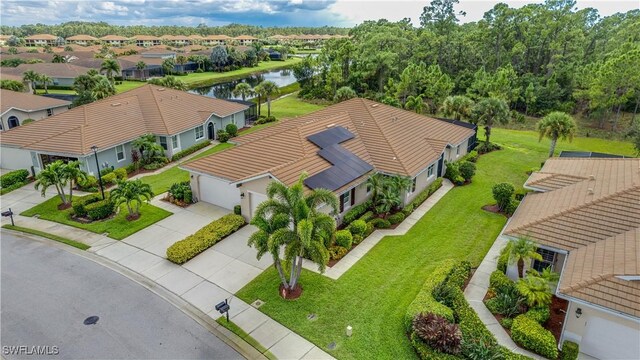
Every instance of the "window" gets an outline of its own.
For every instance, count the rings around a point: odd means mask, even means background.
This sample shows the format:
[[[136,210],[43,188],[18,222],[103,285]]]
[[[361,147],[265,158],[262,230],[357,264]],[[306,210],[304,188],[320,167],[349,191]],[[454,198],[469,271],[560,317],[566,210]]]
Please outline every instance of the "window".
[[[120,146],[116,146],[116,149],[117,161],[120,162],[126,159],[124,145],[118,145]]]
[[[366,185],[366,190],[367,194],[370,194],[373,189],[372,185],[368,183]]]
[[[177,149],[179,146],[179,142],[178,137],[179,136],[175,135],[171,137],[172,143],[172,149]]]
[[[428,177],[430,177],[434,175],[435,171],[435,164],[433,164],[428,167],[427,172]]]
[[[204,126],[200,126],[196,128],[195,129],[195,136],[196,140],[200,140],[200,139],[204,138]]]
[[[540,272],[546,268],[554,266],[556,253],[552,251],[540,248],[538,248],[537,251],[542,257],[542,261],[536,260],[535,259],[532,268]]]
[[[354,205],[355,195],[355,188],[353,188],[343,193],[340,197],[340,212],[342,213],[353,205]]]
[[[52,116],[53,114],[53,110],[51,109],[47,109],[47,116]]]
[[[18,118],[15,116],[10,116],[8,119],[8,128],[10,129],[15,127],[20,126],[20,124]]]
[[[167,138],[163,136],[162,136],[160,137],[159,138],[159,142],[161,146],[165,151],[168,150],[167,142]]]
[[[457,146],[456,149],[456,156],[459,156],[460,152],[460,146]]]
[[[410,193],[414,193],[416,191],[417,181],[417,177],[414,177],[412,180],[412,184],[411,186]]]

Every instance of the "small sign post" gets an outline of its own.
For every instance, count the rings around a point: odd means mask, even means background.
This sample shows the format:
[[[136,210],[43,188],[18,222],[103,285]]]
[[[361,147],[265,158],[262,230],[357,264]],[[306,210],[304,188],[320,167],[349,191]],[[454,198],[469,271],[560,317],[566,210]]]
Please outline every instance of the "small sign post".
[[[13,213],[10,207],[8,210],[9,211],[5,211],[0,214],[5,217],[10,217],[11,221],[11,225],[14,226],[15,226],[13,217]]]

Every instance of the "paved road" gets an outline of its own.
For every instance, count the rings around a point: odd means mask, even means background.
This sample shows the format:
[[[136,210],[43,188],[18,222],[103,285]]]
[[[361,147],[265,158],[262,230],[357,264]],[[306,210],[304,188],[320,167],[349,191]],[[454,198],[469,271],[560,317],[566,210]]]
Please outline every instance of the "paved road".
[[[38,346],[58,346],[59,355],[42,357],[49,359],[61,358],[70,359],[242,359],[238,353],[174,306],[135,282],[105,267],[82,257],[45,244],[3,232],[1,240],[1,327],[2,355],[8,359],[21,358],[39,358],[32,356],[14,356],[6,354],[4,346],[15,345]],[[100,316],[96,325],[84,325],[83,320],[92,315]]]

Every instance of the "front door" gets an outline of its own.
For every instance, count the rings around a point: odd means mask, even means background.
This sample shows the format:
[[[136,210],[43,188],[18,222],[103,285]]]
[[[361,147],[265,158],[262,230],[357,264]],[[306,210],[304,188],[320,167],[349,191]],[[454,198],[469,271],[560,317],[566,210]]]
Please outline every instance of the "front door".
[[[215,138],[214,124],[211,122],[209,122],[207,126],[208,135],[208,139],[210,140],[214,140]]]
[[[438,161],[438,175],[436,176],[440,177],[444,176],[444,155],[443,153]]]

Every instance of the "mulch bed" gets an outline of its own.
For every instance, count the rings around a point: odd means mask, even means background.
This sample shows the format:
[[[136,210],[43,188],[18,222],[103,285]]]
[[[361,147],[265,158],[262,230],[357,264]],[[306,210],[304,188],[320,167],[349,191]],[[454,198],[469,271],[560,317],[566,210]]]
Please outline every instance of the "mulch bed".
[[[64,210],[68,209],[72,207],[72,204],[70,203],[62,203],[57,206],[58,211],[59,210]]]
[[[498,205],[496,204],[492,204],[494,205],[486,205],[482,207],[482,210],[493,213],[499,214],[509,218],[512,216],[510,215],[508,215],[503,212],[500,211]]]
[[[185,208],[186,208],[193,204],[191,203],[186,203],[186,202],[175,199],[168,195],[161,199],[162,201],[170,203],[180,207]]]
[[[296,286],[293,290],[289,291],[287,291],[284,287],[284,285],[280,284],[279,291],[280,296],[287,300],[294,300],[298,298],[302,295],[303,289],[300,284],[296,284]]]
[[[568,301],[559,298],[554,295],[552,298],[550,317],[549,319],[543,326],[547,329],[553,334],[556,339],[556,342],[559,342],[562,329],[565,320],[566,312],[568,305]]]

